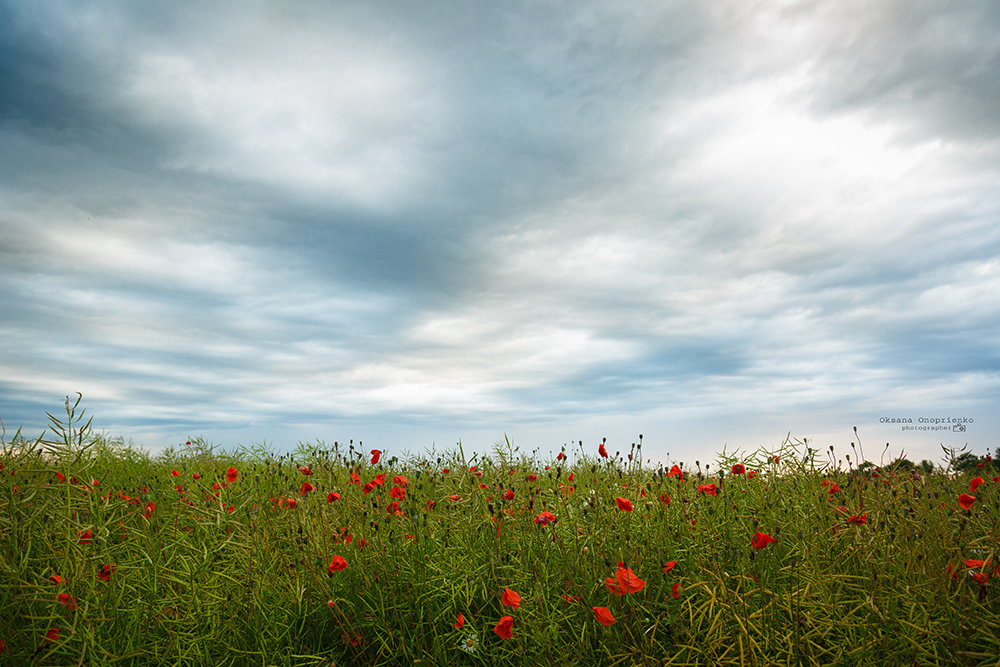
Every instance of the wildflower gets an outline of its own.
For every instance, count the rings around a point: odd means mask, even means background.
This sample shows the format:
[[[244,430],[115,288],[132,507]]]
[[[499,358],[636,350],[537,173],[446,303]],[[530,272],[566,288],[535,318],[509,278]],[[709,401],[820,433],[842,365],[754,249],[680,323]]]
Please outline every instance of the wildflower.
[[[599,452],[600,456],[604,458],[608,458],[608,454],[606,450],[605,444],[602,442],[599,447]]]
[[[448,496],[448,500],[455,502],[459,500],[460,496],[457,494],[453,494]]]
[[[449,474],[450,470],[448,467],[446,467],[442,469],[443,474]]]
[[[53,575],[49,577],[49,580],[52,584],[57,586],[65,583],[64,578],[58,575]]]
[[[93,536],[93,531],[89,528],[85,530],[78,531],[79,544],[89,544]]]
[[[77,604],[76,599],[67,593],[65,592],[59,594],[56,598],[57,601],[65,606],[70,610],[74,610],[77,608]]]
[[[765,548],[769,544],[775,542],[775,539],[770,535],[757,531],[753,539],[752,545],[755,550],[759,550]]]
[[[680,593],[679,592],[681,584],[678,582],[673,585],[671,589],[671,593],[672,595],[675,599],[680,597]]]
[[[669,496],[666,492],[665,492],[660,495],[660,500],[661,504],[666,505],[670,505],[671,503]]]
[[[341,495],[338,492],[332,491],[328,494],[327,501],[332,503],[333,502],[341,499]]]
[[[56,472],[55,474],[57,479],[61,482],[65,482],[66,480],[65,476],[64,474],[60,472]]]
[[[756,471],[748,471],[746,476],[748,480],[758,476],[758,472]]]
[[[366,495],[372,492],[377,483],[373,480],[366,483],[362,489],[364,494]]]
[[[676,476],[680,477],[680,480],[683,481],[684,479],[683,473],[677,464],[674,464],[668,473],[667,477],[670,478]]]
[[[853,515],[849,517],[848,522],[858,525],[864,524],[868,524],[867,517],[867,513],[864,513],[860,515]]]
[[[744,465],[737,463],[732,466],[731,470],[731,474],[736,475],[741,475],[745,473],[745,469]]]
[[[331,562],[328,567],[328,573],[331,577],[335,571],[340,571],[346,569],[347,565],[346,559],[338,555],[332,557]]]
[[[192,475],[192,478],[196,480],[200,479],[201,477],[200,473],[196,472],[195,471]]]
[[[465,622],[464,616],[460,613],[459,613],[455,622],[453,626],[457,629],[461,629],[464,626]]]
[[[669,561],[661,564],[661,572],[665,574],[672,571],[676,565],[676,561]]]
[[[60,634],[58,628],[51,628],[46,634],[46,639],[51,642],[56,642],[60,641]]]
[[[304,496],[315,489],[315,486],[308,482],[303,482],[300,488],[299,493],[300,496]]]
[[[474,654],[479,647],[478,637],[474,632],[470,632],[459,644],[459,648],[469,654]]]
[[[371,457],[371,465],[375,465],[379,462],[382,452],[381,450],[374,449],[370,451]]]
[[[557,456],[557,461],[561,461],[565,459],[567,457],[566,456],[563,452],[559,452]]]
[[[234,483],[237,478],[239,473],[234,467],[230,466],[227,470],[226,474],[226,478],[229,483]]]
[[[595,614],[596,619],[602,626],[609,626],[617,622],[607,607],[592,607]]]
[[[581,599],[579,596],[565,594],[561,596],[564,604],[569,604],[577,602]]]
[[[392,498],[401,499],[405,498],[406,491],[403,487],[397,486],[393,486],[390,491],[390,495]]]
[[[515,495],[513,490],[512,489],[508,489],[504,494],[504,498],[508,501],[510,501],[514,499]]]
[[[507,639],[512,638],[512,626],[513,618],[510,616],[503,616],[493,629],[495,633],[502,638]]]
[[[546,525],[549,523],[554,523],[556,520],[556,516],[552,513],[547,511],[542,511],[533,521],[538,525]]]
[[[148,501],[145,508],[144,512],[144,516],[148,519],[152,516],[155,510],[155,506],[153,502]]]
[[[642,580],[629,568],[624,568],[622,560],[618,564],[618,569],[615,576],[617,582],[618,588],[623,593],[633,593],[641,591],[645,587],[646,582]]]
[[[106,582],[110,580],[111,574],[117,570],[117,566],[113,564],[104,564],[99,567],[97,577],[101,581]]]
[[[627,499],[620,497],[616,497],[617,506],[620,511],[631,512],[633,511],[633,504]]]
[[[983,478],[977,476],[970,481],[970,491],[975,492],[978,487],[985,482]]]
[[[386,511],[391,515],[403,515],[399,508],[399,500],[395,500],[386,506]]]
[[[409,482],[408,478],[402,475],[394,476],[393,481],[394,484],[406,487],[408,486]]]
[[[511,607],[514,609],[518,609],[520,605],[521,599],[520,595],[508,588],[505,588],[501,600],[504,607]]]
[[[713,496],[717,496],[717,486],[713,483],[705,485],[698,485],[698,492],[708,494]]]
[[[961,507],[966,510],[970,510],[972,506],[976,499],[976,497],[964,493],[959,495],[958,500]]]

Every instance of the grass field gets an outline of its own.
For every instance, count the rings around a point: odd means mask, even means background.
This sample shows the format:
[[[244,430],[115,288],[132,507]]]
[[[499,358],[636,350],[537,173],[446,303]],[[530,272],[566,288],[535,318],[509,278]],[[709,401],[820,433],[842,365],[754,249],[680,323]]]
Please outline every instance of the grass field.
[[[300,444],[295,453],[278,457],[260,447],[219,454],[200,439],[152,457],[138,449],[91,434],[77,400],[37,442],[6,434],[0,454],[0,664],[25,665],[522,665],[1000,664],[1000,608],[996,588],[1000,478],[991,458],[956,468],[954,455],[931,475],[858,464],[861,450],[838,466],[831,452],[819,452],[791,439],[774,448],[705,463],[645,464],[641,445],[575,444],[547,460],[502,443],[488,455],[465,458],[463,450],[399,457],[359,450],[351,444]]]

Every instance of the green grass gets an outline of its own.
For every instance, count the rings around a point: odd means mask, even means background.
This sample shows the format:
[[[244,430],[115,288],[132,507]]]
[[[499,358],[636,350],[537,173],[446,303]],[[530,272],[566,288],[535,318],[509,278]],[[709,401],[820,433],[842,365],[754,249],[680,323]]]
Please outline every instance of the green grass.
[[[845,470],[821,464],[816,451],[790,440],[775,449],[687,467],[683,481],[666,467],[643,464],[641,446],[603,459],[596,445],[565,450],[566,460],[539,460],[507,445],[466,461],[462,449],[419,457],[383,457],[377,464],[352,446],[301,445],[292,455],[274,456],[261,447],[216,454],[202,440],[156,456],[91,434],[76,405],[67,405],[65,418],[53,418],[49,436],[31,443],[16,435],[0,451],[0,664],[173,665],[521,665],[999,664],[1000,608],[992,578],[992,565],[967,564],[966,560],[996,560],[1000,488],[992,462],[957,475]],[[619,560],[646,584],[640,591],[616,596],[604,584],[617,573]],[[957,503],[976,475],[985,478],[969,511]],[[513,617],[512,638],[502,639],[493,629],[504,615]],[[505,587],[522,597],[517,609],[501,605]],[[593,607],[608,607],[616,623],[599,625]],[[396,514],[388,512],[395,486],[406,489]],[[751,546],[757,531],[775,538],[759,551]],[[555,523],[540,526],[534,519],[544,510],[555,515]],[[343,556],[347,568],[329,572],[332,557]],[[365,493],[364,486],[384,472],[384,483]],[[106,582],[97,577],[103,565],[116,566]],[[618,508],[618,496],[634,503],[631,513]],[[732,474],[734,463],[744,464],[747,474]],[[698,489],[714,482],[715,497]],[[316,488],[300,496],[303,481]]]

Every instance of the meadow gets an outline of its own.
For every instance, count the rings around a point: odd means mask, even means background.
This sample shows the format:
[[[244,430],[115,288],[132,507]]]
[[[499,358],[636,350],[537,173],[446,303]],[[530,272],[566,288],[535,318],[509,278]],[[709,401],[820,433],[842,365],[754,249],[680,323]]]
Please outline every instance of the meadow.
[[[449,452],[393,456],[349,443],[300,443],[294,452],[278,457],[259,445],[225,453],[198,439],[153,456],[130,444],[93,434],[78,401],[65,407],[38,440],[4,432],[0,454],[0,664],[21,665],[820,665],[1000,665],[1000,608],[996,592],[1000,475],[992,458],[946,455],[933,473],[867,463],[858,441],[843,461],[793,439],[749,453],[723,453],[713,462],[654,464],[643,459],[642,444],[574,443],[546,458],[500,442],[489,454],[466,457],[461,444]]]

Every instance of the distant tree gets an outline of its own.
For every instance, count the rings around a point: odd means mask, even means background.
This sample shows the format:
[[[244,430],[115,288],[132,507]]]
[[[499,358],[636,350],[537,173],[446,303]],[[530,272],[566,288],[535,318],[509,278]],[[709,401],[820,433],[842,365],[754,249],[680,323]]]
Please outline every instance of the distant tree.
[[[933,474],[935,466],[933,462],[929,460],[925,459],[920,462],[919,467],[922,472],[926,474]]]
[[[961,472],[974,471],[981,462],[981,458],[978,456],[970,452],[964,452],[954,460],[953,465],[957,472]]]
[[[897,473],[908,473],[913,472],[916,468],[915,464],[907,458],[899,458],[887,467]]]

